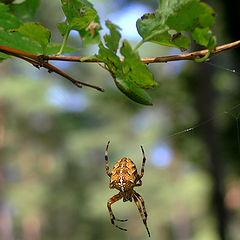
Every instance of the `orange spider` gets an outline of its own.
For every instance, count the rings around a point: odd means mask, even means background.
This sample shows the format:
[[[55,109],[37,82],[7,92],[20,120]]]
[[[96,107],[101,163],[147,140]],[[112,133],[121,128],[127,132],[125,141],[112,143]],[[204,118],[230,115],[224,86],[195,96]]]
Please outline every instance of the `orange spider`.
[[[138,173],[135,165],[131,159],[125,157],[120,159],[115,165],[111,173],[110,173],[109,169],[108,158],[108,149],[110,141],[108,141],[105,153],[106,171],[107,175],[110,177],[110,181],[109,188],[115,188],[120,191],[120,192],[108,200],[107,205],[110,215],[111,223],[121,230],[127,231],[128,230],[117,225],[116,225],[114,221],[127,221],[127,219],[125,220],[120,219],[116,219],[111,209],[111,205],[117,201],[123,198],[123,202],[128,201],[132,202],[132,198],[133,199],[138,209],[149,236],[150,238],[150,233],[147,224],[147,214],[143,198],[137,192],[132,189],[137,186],[141,186],[142,184],[141,178],[143,177],[144,173],[144,167],[146,159],[142,145],[141,148],[143,155],[143,159],[141,171],[140,176]],[[141,201],[141,206],[140,204]]]

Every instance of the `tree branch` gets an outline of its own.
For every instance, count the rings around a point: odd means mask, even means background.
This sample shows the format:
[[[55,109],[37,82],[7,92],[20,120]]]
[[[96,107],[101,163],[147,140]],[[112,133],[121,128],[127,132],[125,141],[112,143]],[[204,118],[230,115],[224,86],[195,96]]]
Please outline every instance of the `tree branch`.
[[[194,52],[176,55],[170,56],[157,57],[149,58],[142,58],[141,61],[146,64],[153,63],[157,63],[173,61],[186,60],[191,60],[198,59],[205,56],[207,54],[208,50],[209,49],[205,49],[205,50],[196,51]],[[91,63],[102,62],[98,60],[97,59],[91,58],[84,59],[85,57],[65,56],[44,56],[44,60],[55,60],[62,61],[81,62],[86,62]],[[211,50],[211,55],[240,46],[240,40],[234,42],[222,45],[217,47],[212,51]]]
[[[77,62],[99,63],[102,62],[94,58],[79,57],[69,56],[53,56],[37,55],[26,52],[16,49],[0,45],[0,52],[17,57],[26,61],[30,63],[34,66],[38,68],[43,67],[48,69],[49,73],[54,72],[58,74],[71,81],[75,85],[80,88],[84,85],[98,90],[103,92],[104,90],[103,88],[73,79],[73,78],[64,72],[52,65],[47,62],[50,60],[66,61]],[[141,61],[146,64],[153,63],[167,62],[171,61],[188,60],[195,60],[201,58],[207,54],[208,49],[204,49],[206,50],[202,50],[189,53],[170,56],[157,57],[149,58],[142,58]],[[219,46],[214,49],[211,53],[212,55],[232,48],[240,46],[240,40],[234,42]],[[123,61],[123,59],[120,60]]]
[[[83,82],[76,80],[64,72],[52,65],[47,62],[47,60],[45,60],[43,55],[39,55],[32,54],[27,52],[12,48],[0,45],[0,52],[2,52],[8,55],[14,56],[24,60],[30,63],[34,66],[38,68],[43,67],[47,69],[49,73],[54,72],[60,75],[69,80],[75,85],[80,88],[82,87],[82,85],[89,87],[94,88],[98,90],[103,92],[105,90],[104,89],[98,86],[93,85]]]

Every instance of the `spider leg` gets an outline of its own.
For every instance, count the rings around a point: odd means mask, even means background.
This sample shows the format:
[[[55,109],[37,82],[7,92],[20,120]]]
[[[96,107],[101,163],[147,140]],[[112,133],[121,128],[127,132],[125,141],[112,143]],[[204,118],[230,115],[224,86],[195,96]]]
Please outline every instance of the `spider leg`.
[[[144,168],[146,160],[146,159],[143,147],[141,145],[141,148],[143,156],[142,168],[141,169],[141,174],[139,175],[139,179],[141,179],[143,177],[144,173]]]
[[[137,184],[135,184],[135,187],[140,186],[142,186],[142,181],[143,180],[139,179]],[[139,176],[138,175],[138,177],[139,177]]]
[[[108,200],[107,205],[110,215],[111,223],[118,228],[124,231],[127,231],[127,229],[121,227],[117,225],[116,225],[114,221],[119,221],[124,222],[122,221],[127,221],[127,218],[126,220],[116,219],[112,211],[111,206],[114,203],[122,198],[122,197],[121,193],[118,193]]]
[[[147,225],[147,218],[145,214],[145,206],[144,209],[142,209],[137,197],[134,195],[133,194],[133,198],[136,205],[139,211],[143,222],[145,226],[149,237],[150,237],[150,232]],[[144,210],[144,215],[143,213]]]
[[[106,147],[105,156],[106,170],[107,175],[110,177],[111,177],[111,174],[109,170],[108,157],[108,149],[110,142],[109,140]]]
[[[144,200],[143,200],[142,196],[135,191],[134,192],[134,193],[136,196],[140,201],[142,205],[143,211],[145,218],[147,218],[147,212],[145,206]]]

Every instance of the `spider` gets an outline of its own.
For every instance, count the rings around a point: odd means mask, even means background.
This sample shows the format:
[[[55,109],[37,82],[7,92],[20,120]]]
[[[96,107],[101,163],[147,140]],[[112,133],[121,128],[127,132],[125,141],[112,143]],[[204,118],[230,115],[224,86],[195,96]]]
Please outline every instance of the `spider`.
[[[117,201],[123,198],[123,202],[130,201],[131,203],[133,199],[140,213],[143,222],[145,226],[149,237],[150,237],[150,233],[147,224],[147,214],[145,206],[144,201],[140,194],[133,190],[134,187],[141,186],[142,182],[141,178],[143,177],[144,173],[144,167],[146,160],[144,152],[142,145],[141,147],[143,158],[142,166],[141,170],[141,174],[138,174],[135,164],[133,163],[131,159],[125,157],[120,159],[115,165],[111,173],[109,170],[108,157],[108,149],[110,141],[108,141],[106,148],[105,154],[106,172],[110,178],[110,182],[109,187],[111,189],[115,188],[120,191],[120,192],[108,200],[107,204],[108,210],[110,214],[111,223],[118,228],[124,231],[128,230],[115,224],[115,221],[119,221],[123,222],[128,220],[126,219],[116,219],[111,209],[111,205]]]

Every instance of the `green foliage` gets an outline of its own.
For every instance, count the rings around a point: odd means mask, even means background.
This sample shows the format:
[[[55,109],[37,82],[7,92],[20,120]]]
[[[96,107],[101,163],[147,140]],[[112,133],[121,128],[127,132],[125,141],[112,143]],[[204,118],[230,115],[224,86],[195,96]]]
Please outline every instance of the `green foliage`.
[[[132,83],[138,87],[143,88],[145,89],[152,88],[158,85],[158,84],[154,81],[152,73],[151,73],[143,62],[141,62],[140,58],[137,52],[133,51],[127,40],[123,40],[122,46],[120,50],[121,54],[124,56],[124,60],[122,64],[122,68],[124,76],[126,76],[127,81]]]
[[[91,3],[86,0],[62,0],[62,8],[64,13],[66,17],[66,21],[62,23],[58,23],[57,26],[60,32],[64,37],[64,40],[63,45],[65,45],[66,41],[71,30],[75,30],[78,31],[82,39],[85,46],[86,46],[93,43],[98,43],[100,40],[99,30],[101,29],[100,25],[100,21],[96,11]],[[58,54],[62,53],[60,51]]]
[[[70,29],[76,30],[78,31],[83,29],[84,28],[85,28],[96,18],[97,14],[95,10],[91,8],[86,8],[84,3],[83,2],[73,1],[62,0],[62,8],[64,12],[67,19],[67,24]]]
[[[145,105],[152,105],[152,100],[150,96],[142,89],[137,87],[130,81],[126,81],[126,79],[114,78],[114,81],[119,90],[135,102]]]
[[[66,18],[65,22],[57,23],[58,30],[63,37],[63,42],[58,51],[56,48],[57,44],[49,44],[51,32],[40,24],[32,22],[21,25],[27,19],[33,17],[39,4],[39,1],[27,0],[19,4],[9,4],[10,8],[2,3],[0,6],[0,44],[37,54],[61,54],[75,49],[65,47],[70,31],[74,30],[78,32],[85,46],[96,43],[99,43],[99,50],[96,58],[106,64],[108,70],[111,74],[116,85],[124,94],[134,101],[142,104],[151,105],[152,101],[145,89],[151,89],[158,85],[154,80],[152,74],[141,60],[136,50],[145,42],[151,42],[171,47],[176,47],[183,51],[188,49],[190,45],[190,37],[184,33],[189,32],[193,40],[197,43],[208,48],[209,52],[202,59],[195,59],[199,62],[205,61],[216,45],[216,40],[212,33],[211,29],[215,20],[215,14],[211,7],[199,0],[159,0],[159,8],[153,13],[143,15],[136,23],[138,32],[142,37],[142,39],[133,50],[127,40],[123,41],[120,47],[119,43],[121,36],[119,27],[107,20],[106,25],[110,33],[103,36],[105,45],[100,40],[100,36],[99,31],[101,30],[100,21],[98,14],[91,3],[87,0],[61,0],[62,8]],[[123,62],[117,54],[118,51],[124,57]],[[0,54],[0,60],[6,58],[6,55]],[[20,16],[25,16],[24,11],[27,11],[26,18]],[[10,14],[10,10],[15,14]]]
[[[121,35],[118,30],[120,30],[120,28],[116,25],[112,24],[108,19],[106,22],[106,26],[107,26],[110,32],[110,35],[106,34],[105,36],[104,34],[104,40],[107,47],[114,53],[116,53],[118,49],[119,43],[119,41],[121,37]]]
[[[8,30],[11,32],[18,32],[25,36],[29,37],[29,38],[34,40],[40,44],[42,48],[44,55],[46,50],[46,49],[49,42],[50,42],[51,32],[43,26],[41,24],[35,23],[25,23],[18,28],[16,29]]]
[[[113,78],[116,85],[124,94],[134,101],[138,103],[148,105],[152,105],[151,99],[144,89],[152,88],[158,85],[154,80],[152,74],[145,65],[145,64],[140,61],[140,58],[137,52],[133,51],[130,45],[127,40],[124,40],[120,49],[120,53],[124,56],[124,60],[120,62],[120,58],[116,54],[119,42],[121,36],[118,30],[120,28],[109,21],[106,21],[106,25],[110,31],[110,35],[106,35],[104,36],[106,47],[101,43],[99,45],[99,51],[96,59],[103,61],[106,65]],[[112,40],[110,43],[110,38]]]
[[[14,15],[20,19],[21,19],[25,22],[26,21],[31,21],[35,14],[39,6],[40,0],[26,0],[19,4],[13,4],[10,6],[11,10],[11,11]]]
[[[43,54],[45,49],[45,54],[55,54],[57,51],[57,45],[59,50],[59,44],[53,43],[48,43],[50,36],[50,32],[39,24],[33,23],[27,23],[23,25],[20,19],[14,15],[10,13],[9,6],[0,3],[0,45],[2,45],[18,49],[35,54]],[[71,52],[76,49],[69,47],[65,47],[63,51],[66,52]],[[0,61],[7,58],[10,56],[0,53]],[[19,32],[12,32],[12,28],[18,31]]]
[[[214,37],[210,29],[213,25],[215,20],[215,14],[211,7],[206,4],[201,2],[198,0],[185,0],[179,1],[175,0],[171,1],[167,0],[161,0],[158,8],[153,14],[146,14],[141,17],[137,22],[137,28],[139,33],[142,37],[144,42],[148,41],[171,47],[176,47],[182,50],[185,50],[189,48],[190,40],[188,36],[184,36],[182,32],[190,32],[193,38],[197,43],[210,49],[210,50],[214,48],[216,43],[213,41]],[[206,32],[209,34],[206,37]]]

